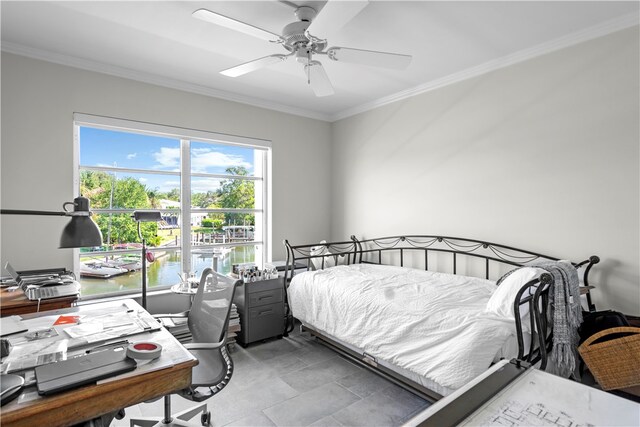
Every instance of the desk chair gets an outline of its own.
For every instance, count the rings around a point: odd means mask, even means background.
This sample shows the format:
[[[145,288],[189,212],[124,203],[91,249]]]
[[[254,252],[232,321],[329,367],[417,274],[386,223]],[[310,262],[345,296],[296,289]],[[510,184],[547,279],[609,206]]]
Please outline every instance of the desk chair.
[[[208,267],[203,272],[190,310],[184,313],[155,315],[159,318],[165,318],[188,317],[188,326],[193,337],[193,342],[183,345],[198,359],[199,364],[193,368],[191,386],[177,393],[185,398],[197,402],[201,402],[216,394],[226,386],[233,374],[233,362],[228,353],[226,343],[230,311],[236,286],[239,282],[218,274]],[[211,415],[205,403],[171,416],[171,396],[164,396],[164,419],[150,418],[131,419],[130,426],[194,426],[187,422],[201,411],[201,422],[203,426],[210,426]],[[213,284],[205,291],[205,286],[208,276],[212,276]],[[209,388],[203,392],[197,389]]]

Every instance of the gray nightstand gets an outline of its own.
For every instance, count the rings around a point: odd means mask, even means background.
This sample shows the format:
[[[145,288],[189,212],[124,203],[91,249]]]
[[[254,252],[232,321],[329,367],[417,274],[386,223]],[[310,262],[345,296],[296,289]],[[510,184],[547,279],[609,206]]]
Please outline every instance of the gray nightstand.
[[[241,328],[237,341],[244,346],[250,343],[273,337],[282,337],[284,330],[284,314],[283,279],[279,278],[254,282],[241,285],[236,290],[235,300],[240,318]]]

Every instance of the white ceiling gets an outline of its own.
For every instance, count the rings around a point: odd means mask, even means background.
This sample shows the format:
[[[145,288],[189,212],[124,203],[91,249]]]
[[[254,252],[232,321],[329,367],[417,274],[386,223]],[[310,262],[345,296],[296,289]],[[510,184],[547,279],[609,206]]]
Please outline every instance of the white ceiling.
[[[335,88],[336,94],[318,99],[307,85],[302,65],[291,60],[236,78],[220,75],[218,71],[267,55],[287,52],[280,46],[193,18],[191,13],[199,8],[205,8],[279,34],[285,25],[296,20],[292,3],[273,1],[23,1],[1,1],[2,50],[165,85],[325,120],[333,120],[446,83],[637,24],[639,2],[526,2],[512,1],[488,2],[372,1],[343,28],[320,36],[328,38],[329,45],[410,54],[414,57],[408,69],[399,71],[336,62],[320,57]],[[325,1],[294,1],[298,5],[308,5],[320,10]]]

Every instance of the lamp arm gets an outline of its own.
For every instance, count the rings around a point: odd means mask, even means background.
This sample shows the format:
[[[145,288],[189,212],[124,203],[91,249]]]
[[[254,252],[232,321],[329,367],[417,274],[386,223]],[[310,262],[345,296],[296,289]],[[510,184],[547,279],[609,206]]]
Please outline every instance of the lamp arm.
[[[25,210],[1,209],[0,214],[30,215],[56,216],[66,216],[72,212],[63,212],[45,211]]]
[[[61,212],[51,211],[43,211],[25,210],[1,209],[0,214],[30,215],[47,216],[91,216],[92,213],[88,211],[65,211]]]

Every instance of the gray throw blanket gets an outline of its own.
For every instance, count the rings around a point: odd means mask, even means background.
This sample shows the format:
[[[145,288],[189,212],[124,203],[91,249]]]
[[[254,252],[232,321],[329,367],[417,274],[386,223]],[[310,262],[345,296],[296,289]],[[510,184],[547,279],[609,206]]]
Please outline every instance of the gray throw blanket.
[[[545,270],[551,274],[553,278],[552,288],[549,293],[550,299],[550,316],[553,326],[553,345],[549,365],[547,370],[563,377],[569,377],[574,372],[576,361],[576,350],[579,340],[578,329],[582,321],[582,310],[580,302],[579,279],[576,268],[568,261],[542,261],[536,262],[531,265]]]

